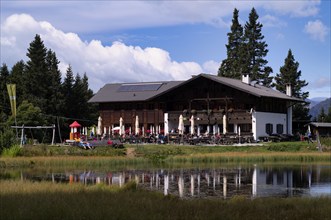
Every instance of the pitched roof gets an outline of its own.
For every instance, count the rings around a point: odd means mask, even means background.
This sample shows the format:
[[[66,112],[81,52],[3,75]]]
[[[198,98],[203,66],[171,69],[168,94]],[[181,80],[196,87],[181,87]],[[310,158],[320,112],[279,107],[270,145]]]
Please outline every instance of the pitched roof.
[[[145,101],[150,99],[182,83],[184,81],[163,81],[159,82],[154,82],[132,83],[125,83],[107,84],[96,93],[89,101],[90,102],[98,103],[109,102],[116,102],[139,101]]]
[[[304,102],[304,100],[298,98],[292,97],[289,96],[279,91],[257,84],[247,84],[241,81],[241,80],[223,77],[215,76],[217,75],[205,74],[199,74],[201,75],[212,80],[231,87],[236,89],[253,95],[259,97],[269,97],[283,99],[295,101]]]
[[[203,77],[219,83],[233,88],[253,95],[259,97],[269,97],[282,99],[299,102],[304,102],[304,100],[297,98],[288,96],[283,93],[270,88],[265,87],[258,84],[251,84],[251,85],[244,83],[240,80],[223,77],[218,76],[209,74],[200,74],[185,81],[171,81],[155,82],[139,83],[107,84],[96,93],[89,101],[90,102],[100,103],[105,102],[115,102],[138,101],[146,101],[161,95],[174,89],[178,87],[186,84],[201,77]]]

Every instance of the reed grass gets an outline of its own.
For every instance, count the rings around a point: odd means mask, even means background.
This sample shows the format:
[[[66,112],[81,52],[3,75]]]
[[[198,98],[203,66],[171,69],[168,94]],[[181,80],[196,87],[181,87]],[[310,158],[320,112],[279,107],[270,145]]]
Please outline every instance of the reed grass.
[[[139,164],[144,164],[150,162],[144,158],[136,158],[114,157],[92,156],[91,157],[77,156],[61,156],[63,157],[56,156],[51,157],[27,157],[5,158],[0,158],[0,168],[30,168],[43,167],[45,168],[50,167],[54,167],[75,169],[79,168],[80,169],[84,169],[95,168],[106,167],[110,168],[116,166],[139,166]]]
[[[177,156],[167,159],[166,162],[170,162],[195,163],[241,163],[271,162],[275,163],[280,162],[297,162],[301,163],[308,162],[331,162],[331,154],[327,153],[322,154],[317,152],[305,153],[278,152],[264,153],[259,152],[255,153],[232,152],[228,153],[218,153],[200,154],[196,154],[189,157],[185,156]]]
[[[125,156],[126,154],[126,150],[124,149],[115,149],[109,146],[99,146],[95,148],[92,150],[86,150],[76,146],[59,146],[53,145],[55,146],[49,145],[27,145],[22,148],[21,155],[24,156],[28,157],[39,156]]]
[[[1,200],[0,212],[1,219],[161,219],[266,219],[316,219],[320,220],[327,219],[331,216],[330,204],[331,202],[331,197],[307,198],[275,198],[255,199],[251,200],[240,196],[235,197],[229,200],[210,200],[206,199],[196,200],[183,200],[173,196],[165,196],[156,192],[149,192],[139,189],[133,182],[123,188],[112,187],[107,185],[85,186],[78,184],[57,184],[42,182],[8,181],[0,181],[0,192]]]

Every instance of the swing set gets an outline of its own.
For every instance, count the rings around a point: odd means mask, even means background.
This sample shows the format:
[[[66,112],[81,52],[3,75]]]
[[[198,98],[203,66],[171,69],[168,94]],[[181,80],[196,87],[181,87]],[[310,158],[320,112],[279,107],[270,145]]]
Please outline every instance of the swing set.
[[[46,135],[47,128],[48,129],[53,129],[52,141],[51,145],[54,145],[55,131],[55,127],[54,123],[52,126],[24,126],[24,124],[21,126],[10,126],[13,128],[19,129],[23,130],[21,132],[21,137],[20,146],[22,147],[26,140],[25,139],[25,129],[30,129],[31,134],[32,134],[31,129],[45,129],[44,136],[43,135],[43,139],[42,143],[43,142]]]

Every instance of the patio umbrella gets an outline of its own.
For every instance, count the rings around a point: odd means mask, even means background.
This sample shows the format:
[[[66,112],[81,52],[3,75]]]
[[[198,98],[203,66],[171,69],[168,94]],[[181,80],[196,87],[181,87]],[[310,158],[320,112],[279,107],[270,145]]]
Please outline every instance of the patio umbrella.
[[[119,122],[120,126],[119,124],[120,130],[119,128],[119,133],[121,136],[124,132],[122,131],[124,130],[123,127],[123,120],[121,116]]]
[[[181,114],[179,117],[179,125],[178,126],[179,134],[183,134],[184,128],[183,116]]]
[[[140,117],[136,116],[135,125],[135,134],[138,135],[139,135],[139,118]]]
[[[227,132],[227,119],[225,114],[223,117],[223,134],[226,134]]]
[[[101,129],[102,119],[100,115],[98,119],[97,131],[97,135],[101,135],[101,131],[102,127]]]
[[[191,124],[191,135],[194,135],[194,116],[192,115],[190,120]]]

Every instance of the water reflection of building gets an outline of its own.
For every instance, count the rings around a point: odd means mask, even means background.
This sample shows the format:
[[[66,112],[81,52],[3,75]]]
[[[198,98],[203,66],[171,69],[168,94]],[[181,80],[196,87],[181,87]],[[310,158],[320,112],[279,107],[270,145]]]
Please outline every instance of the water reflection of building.
[[[279,168],[264,166],[263,167],[256,166],[243,168],[239,167],[235,168],[204,169],[154,170],[133,170],[117,172],[100,172],[86,171],[60,174],[50,173],[43,175],[34,176],[27,173],[22,175],[24,179],[45,180],[56,182],[82,183],[87,185],[92,184],[105,183],[103,184],[122,186],[127,182],[134,181],[141,187],[147,189],[161,192],[165,195],[171,194],[176,195],[182,198],[204,198],[208,197],[229,198],[235,195],[243,195],[248,197],[277,196],[285,197],[305,194],[309,194],[311,189],[318,191],[318,186],[322,184],[325,187],[330,186],[331,178],[327,173],[331,170],[330,166],[323,167],[319,166],[314,167],[310,166],[305,166],[294,168]],[[331,195],[331,192],[325,192]]]
[[[331,178],[328,171],[330,175],[330,166],[326,166],[322,168],[321,166],[303,166],[298,169],[288,168],[277,168],[259,167],[255,166],[252,179],[252,193],[253,197],[276,196],[288,197],[301,195],[305,194],[316,195],[320,195],[324,194],[331,195]],[[321,170],[324,169],[324,175],[321,176]],[[315,192],[317,187],[319,189]]]

